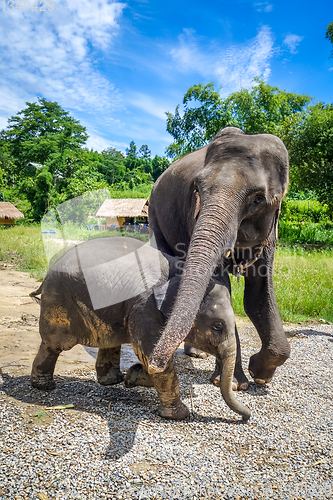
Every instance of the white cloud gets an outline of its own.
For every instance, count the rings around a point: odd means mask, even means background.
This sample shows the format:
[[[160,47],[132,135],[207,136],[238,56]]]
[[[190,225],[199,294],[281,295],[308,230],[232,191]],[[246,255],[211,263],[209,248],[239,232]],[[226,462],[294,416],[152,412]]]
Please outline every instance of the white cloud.
[[[109,46],[118,30],[118,21],[126,4],[110,0],[100,0],[96,3],[85,3],[80,0],[55,0],[53,12],[48,12],[18,10],[2,12],[2,20],[0,28],[0,85],[4,101],[9,95],[8,113],[15,113],[20,109],[10,96],[15,95],[17,101],[34,100],[37,94],[73,109],[91,109],[95,111],[111,109],[119,102],[119,93],[114,87],[94,66],[93,51],[104,50]]]
[[[97,134],[93,133],[90,133],[88,130],[89,136],[86,145],[89,149],[94,149],[96,152],[96,150],[100,152],[110,147],[114,147],[118,150],[125,151],[125,148],[128,147],[128,144],[123,142],[111,141]]]
[[[249,87],[254,77],[260,77],[267,79],[270,74],[270,60],[274,52],[274,47],[273,38],[269,26],[262,26],[259,31],[256,37],[252,39],[247,43],[221,48],[212,47],[205,50],[200,47],[195,35],[193,31],[185,31],[179,38],[179,47],[172,50],[171,55],[176,63],[179,71],[186,72],[192,71],[209,78],[215,77],[218,82],[223,85],[223,94],[237,90],[241,87]]]
[[[294,34],[288,34],[283,41],[283,44],[287,46],[291,54],[296,54],[297,52],[297,47],[304,37]]]
[[[135,92],[128,97],[126,101],[130,104],[144,111],[149,114],[162,120],[165,122],[166,118],[165,112],[168,107],[167,103],[165,105],[148,95],[139,92]]]
[[[262,12],[262,11],[267,12],[271,12],[273,9],[273,5],[268,2],[264,2],[260,3],[255,3],[255,8],[256,6],[257,11]]]

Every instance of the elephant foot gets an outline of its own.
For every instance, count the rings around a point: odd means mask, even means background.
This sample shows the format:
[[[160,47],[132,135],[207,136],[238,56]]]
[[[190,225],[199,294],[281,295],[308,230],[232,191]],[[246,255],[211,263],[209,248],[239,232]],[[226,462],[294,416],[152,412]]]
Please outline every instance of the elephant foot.
[[[245,391],[247,390],[249,386],[249,382],[245,374],[242,369],[243,368],[237,369],[237,366],[234,373],[233,381],[232,386],[233,384],[233,390]]]
[[[98,383],[105,386],[118,384],[124,381],[124,375],[118,370],[110,370],[109,372],[104,375],[98,376]]]
[[[43,391],[49,391],[55,389],[56,385],[55,382],[52,377],[46,375],[44,376],[39,376],[38,378],[35,376],[31,376],[31,383],[32,387],[36,388]]]
[[[138,386],[149,387],[153,387],[154,385],[148,373],[144,369],[142,364],[138,363],[129,368],[125,376],[124,382],[126,387],[133,387]]]
[[[235,369],[232,383],[232,387],[233,391],[247,391],[249,384],[248,379],[243,371],[242,367],[237,367],[236,365]],[[220,383],[221,367],[218,361],[217,362],[214,371],[209,380],[215,385],[220,388]]]
[[[248,380],[244,374],[243,373],[244,377],[240,377],[238,378],[234,375],[232,383],[232,390],[235,391],[245,391],[249,388],[249,384]],[[219,374],[216,376],[211,376],[210,381],[216,386],[220,388],[220,376]]]
[[[189,417],[190,413],[187,407],[179,400],[179,402],[170,406],[165,406],[161,403],[158,409],[158,414],[162,417],[169,420],[183,420],[188,417]]]
[[[262,349],[261,351],[251,356],[249,363],[249,372],[252,377],[257,384],[262,385],[271,381],[275,372],[277,367],[282,365],[288,358],[290,354],[274,354],[267,349]]]
[[[184,352],[186,355],[191,357],[204,359],[204,358],[208,357],[208,354],[185,343],[184,346]]]

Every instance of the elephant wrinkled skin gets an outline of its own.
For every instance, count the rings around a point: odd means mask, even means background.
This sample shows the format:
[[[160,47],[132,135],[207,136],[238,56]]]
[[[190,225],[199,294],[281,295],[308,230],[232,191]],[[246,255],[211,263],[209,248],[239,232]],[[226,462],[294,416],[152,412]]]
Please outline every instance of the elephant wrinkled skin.
[[[164,331],[149,360],[149,373],[155,373],[163,369],[171,355],[187,335],[195,318],[209,281],[215,271],[227,282],[228,273],[245,274],[244,308],[257,330],[262,342],[261,351],[250,358],[249,370],[256,382],[262,384],[270,381],[277,367],[284,363],[290,354],[290,349],[277,308],[272,276],[279,213],[288,182],[288,155],[285,147],[280,139],[270,134],[249,135],[234,127],[228,127],[218,132],[209,144],[174,162],[157,180],[152,191],[149,207],[149,220],[152,238],[158,249],[185,260],[183,276],[173,310]],[[238,350],[235,372],[235,382],[238,388],[247,388],[248,382],[242,369],[238,335],[236,331]]]

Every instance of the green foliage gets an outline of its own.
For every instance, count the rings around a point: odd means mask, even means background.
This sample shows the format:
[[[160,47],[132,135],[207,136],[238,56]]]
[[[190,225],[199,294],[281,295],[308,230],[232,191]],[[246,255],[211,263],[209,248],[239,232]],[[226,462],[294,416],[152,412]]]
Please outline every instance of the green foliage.
[[[89,166],[84,164],[82,167],[76,170],[72,177],[68,180],[67,185],[65,191],[66,195],[66,199],[74,198],[83,194],[87,192],[105,188],[109,186],[108,185],[104,177],[97,169],[94,165]]]
[[[31,103],[27,102],[27,107],[8,120],[8,125],[7,129],[1,132],[1,140],[7,142],[11,154],[16,160],[17,165],[20,170],[26,169],[29,162],[34,162],[44,165],[48,158],[55,153],[60,153],[60,157],[67,150],[76,150],[82,146],[86,141],[88,137],[86,129],[82,126],[57,104],[38,97],[37,102]]]
[[[153,185],[141,184],[142,185],[134,186],[133,189],[125,188],[123,190],[111,187],[110,190],[110,194],[111,198],[149,198],[150,196]]]
[[[327,26],[326,37],[333,45],[333,22],[332,22]],[[332,48],[331,57],[333,57],[333,50]]]
[[[172,158],[179,157],[202,146],[210,140],[220,128],[222,128],[228,124],[225,102],[220,96],[219,92],[215,90],[214,83],[211,82],[206,85],[200,84],[195,85],[189,88],[185,94],[183,100],[184,112],[182,117],[179,111],[179,105],[177,106],[174,114],[167,112],[167,131],[174,137],[174,143],[167,147],[166,152],[167,156]]]
[[[283,199],[281,213],[279,221],[279,238],[290,243],[301,243],[333,246],[333,223],[330,219],[328,206],[322,204],[317,200],[310,200],[288,199]],[[296,192],[292,195],[296,197]]]
[[[319,200],[329,205],[330,212],[333,213],[333,106],[320,103],[309,107],[307,111],[288,117],[282,136],[282,138],[287,147],[290,157],[290,175],[291,187],[298,190],[303,189],[310,189],[315,191]]]
[[[316,223],[329,221],[329,215],[328,206],[322,204],[316,200],[312,200],[290,199],[287,198],[282,201],[281,213],[280,216],[280,221],[286,221],[298,223],[306,223],[311,222]]]
[[[294,322],[324,319],[329,322],[333,322],[333,313],[331,305],[333,301],[333,255],[331,251],[320,249],[312,249],[299,246],[278,246],[275,258],[274,273],[274,285],[279,311],[283,321]],[[236,278],[232,276],[232,300],[235,313],[241,316],[245,316],[243,305],[244,278],[238,284]]]
[[[286,199],[291,200],[310,200],[312,201],[317,200],[317,196],[314,190],[309,189],[301,190],[296,190],[289,186],[288,191],[286,197]]]
[[[165,150],[168,156],[175,159],[206,144],[224,126],[236,126],[248,133],[271,133],[280,137],[286,145],[290,156],[290,173],[291,191],[311,191],[318,200],[328,205],[330,213],[333,214],[333,105],[318,103],[310,105],[311,97],[287,92],[277,87],[271,86],[260,79],[255,79],[253,87],[235,92],[223,99],[220,94],[220,89],[216,91],[213,83],[195,85],[189,88],[183,99],[184,110],[181,115],[178,105],[174,114],[167,112],[167,129],[175,141]],[[333,22],[328,27],[328,38],[333,41]]]
[[[272,133],[280,136],[280,130],[286,118],[300,112],[312,100],[309,96],[289,93],[276,87],[272,87],[257,77],[252,88],[235,92],[223,99],[220,94],[214,87],[214,83],[195,85],[188,89],[183,99],[184,112],[181,117],[178,105],[174,114],[167,112],[167,130],[174,138],[174,142],[166,150],[167,155],[173,158],[181,156],[204,145],[222,128],[226,126],[236,126],[249,133]]]
[[[169,167],[170,163],[168,159],[167,158],[156,155],[153,159],[151,163],[152,167],[152,176],[154,181],[156,181],[159,176]]]
[[[118,197],[149,197],[153,181],[169,166],[169,160],[156,156],[152,159],[148,144],[143,144],[138,151],[134,141],[130,143],[126,156],[111,146],[100,153],[83,147],[88,137],[84,128],[56,103],[38,97],[37,103],[27,103],[27,107],[9,119],[8,127],[0,133],[0,190],[5,192],[6,200],[10,201],[15,200],[15,205],[24,212],[25,221],[39,221],[48,210],[61,204],[70,199],[105,188],[109,188],[118,193]]]
[[[130,148],[126,148],[126,154],[128,158],[132,159],[136,159],[137,157],[137,148],[134,141],[131,141],[129,147]]]
[[[268,133],[280,135],[280,129],[283,125],[286,118],[295,114],[303,110],[306,105],[310,103],[311,97],[307,95],[302,95],[290,93],[277,87],[273,87],[258,78],[254,79],[256,84],[250,89],[243,89],[230,95],[226,100],[230,117],[230,124],[241,128],[248,133]]]
[[[290,242],[333,246],[333,223],[327,222],[321,222],[317,223],[309,222],[303,222],[283,221],[283,220],[279,222],[279,237]]]
[[[139,154],[143,159],[150,158],[151,156],[151,152],[148,147],[148,145],[142,145],[139,150]]]
[[[103,151],[102,152],[102,159],[99,159],[97,166],[98,171],[102,174],[107,183],[110,185],[116,184],[122,181],[126,173],[125,158],[123,154],[115,149],[110,147]]]

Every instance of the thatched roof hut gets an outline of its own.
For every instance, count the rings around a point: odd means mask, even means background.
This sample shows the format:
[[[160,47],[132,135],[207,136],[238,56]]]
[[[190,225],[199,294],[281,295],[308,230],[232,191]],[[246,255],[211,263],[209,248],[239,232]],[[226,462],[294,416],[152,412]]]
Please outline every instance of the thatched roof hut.
[[[139,199],[132,198],[128,199],[106,199],[102,205],[99,209],[96,214],[97,217],[105,217],[116,218],[120,217],[129,218],[148,217],[148,198],[144,199]]]
[[[14,225],[15,223],[15,219],[25,218],[24,217],[23,213],[19,211],[16,207],[9,202],[0,202],[0,225]]]
[[[107,227],[115,225],[121,227],[125,224],[133,223],[133,219],[138,218],[143,218],[148,219],[148,198],[140,199],[131,198],[129,199],[106,199],[97,212],[95,216],[106,218],[106,223]]]

